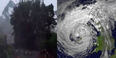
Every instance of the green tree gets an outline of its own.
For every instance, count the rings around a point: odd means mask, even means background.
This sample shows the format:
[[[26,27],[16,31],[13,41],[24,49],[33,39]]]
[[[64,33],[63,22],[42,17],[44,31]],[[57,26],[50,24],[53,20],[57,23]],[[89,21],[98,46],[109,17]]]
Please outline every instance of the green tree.
[[[46,47],[47,51],[52,55],[55,57],[53,58],[57,58],[57,53],[56,55],[57,51],[57,34],[55,33],[51,33],[52,35],[49,41],[47,42]]]
[[[22,2],[24,1],[20,2],[16,7],[15,6],[13,10],[14,10],[11,16],[11,20],[10,22],[13,27],[14,32],[13,33],[14,37],[15,37],[14,39],[15,43],[15,47],[19,48],[23,48],[31,50],[38,50],[44,47],[44,46],[46,46],[41,43],[44,42],[49,41],[52,35],[51,36],[50,26],[52,25],[56,25],[55,19],[53,18],[54,14],[53,5],[51,4],[47,6],[46,7],[44,3],[41,4],[39,0],[35,0],[37,1],[30,1]],[[53,26],[52,28],[54,28]]]

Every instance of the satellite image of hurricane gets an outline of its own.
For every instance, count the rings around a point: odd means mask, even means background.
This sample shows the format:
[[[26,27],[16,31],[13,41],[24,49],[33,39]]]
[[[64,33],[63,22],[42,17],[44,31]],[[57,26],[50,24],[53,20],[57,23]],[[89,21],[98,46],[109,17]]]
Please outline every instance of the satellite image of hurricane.
[[[116,58],[116,41],[115,43],[116,37],[116,4],[116,0],[58,0],[58,8],[57,17],[58,15],[57,22],[57,58]]]

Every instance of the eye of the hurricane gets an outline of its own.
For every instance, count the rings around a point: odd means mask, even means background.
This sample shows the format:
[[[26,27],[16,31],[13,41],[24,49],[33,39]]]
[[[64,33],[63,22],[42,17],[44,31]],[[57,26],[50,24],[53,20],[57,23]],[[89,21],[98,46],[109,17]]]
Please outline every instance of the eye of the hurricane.
[[[78,41],[79,41],[83,38],[79,36],[80,37],[76,37]]]
[[[84,57],[76,56],[75,55],[79,54],[77,55],[81,55],[81,53],[84,53],[85,55],[91,52],[91,48],[93,47],[92,43],[93,45],[92,38],[93,38],[91,34],[92,30],[92,28],[91,27],[87,27],[89,26],[85,23],[76,21],[72,21],[67,24],[66,22],[63,26],[61,23],[62,27],[61,25],[62,29],[59,29],[58,37],[59,35],[58,39],[61,44],[58,45],[61,45],[62,43],[62,45],[65,49],[62,50],[67,54],[71,56],[75,56],[73,57],[76,58],[82,58]],[[60,23],[58,27],[60,28]],[[57,46],[59,47],[61,46]],[[86,50],[86,54],[85,52]],[[63,36],[64,35],[66,36]]]
[[[75,37],[71,34],[70,35],[70,40],[76,42],[82,40],[82,37],[81,36]]]
[[[80,25],[76,26],[75,27],[70,34],[70,36],[69,37],[71,42],[79,44],[83,44],[85,42],[89,41],[90,37],[90,32],[86,25],[84,24],[78,24]]]

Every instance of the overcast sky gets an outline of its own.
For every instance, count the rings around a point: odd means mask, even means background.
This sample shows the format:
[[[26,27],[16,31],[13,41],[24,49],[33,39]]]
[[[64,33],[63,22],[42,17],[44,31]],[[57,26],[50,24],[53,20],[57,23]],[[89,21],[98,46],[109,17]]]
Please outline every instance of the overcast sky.
[[[0,3],[0,17],[2,14],[2,12],[9,1],[10,0],[1,0]],[[57,0],[44,0],[44,2],[47,6],[48,5],[52,3],[54,6],[54,10],[57,10]],[[20,1],[18,0],[11,0],[15,2],[13,3],[18,3]]]

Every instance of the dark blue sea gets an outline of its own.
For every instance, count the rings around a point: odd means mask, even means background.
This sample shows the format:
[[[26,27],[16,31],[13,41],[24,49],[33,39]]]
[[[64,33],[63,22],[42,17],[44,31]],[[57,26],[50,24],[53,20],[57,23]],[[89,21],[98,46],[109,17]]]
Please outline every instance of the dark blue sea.
[[[84,58],[100,58],[102,51],[98,51],[97,53],[95,52],[91,54],[87,54],[89,55]],[[74,58],[70,56],[67,55],[67,54],[60,52],[57,48],[57,58]],[[93,51],[95,47],[93,47],[92,51]]]

